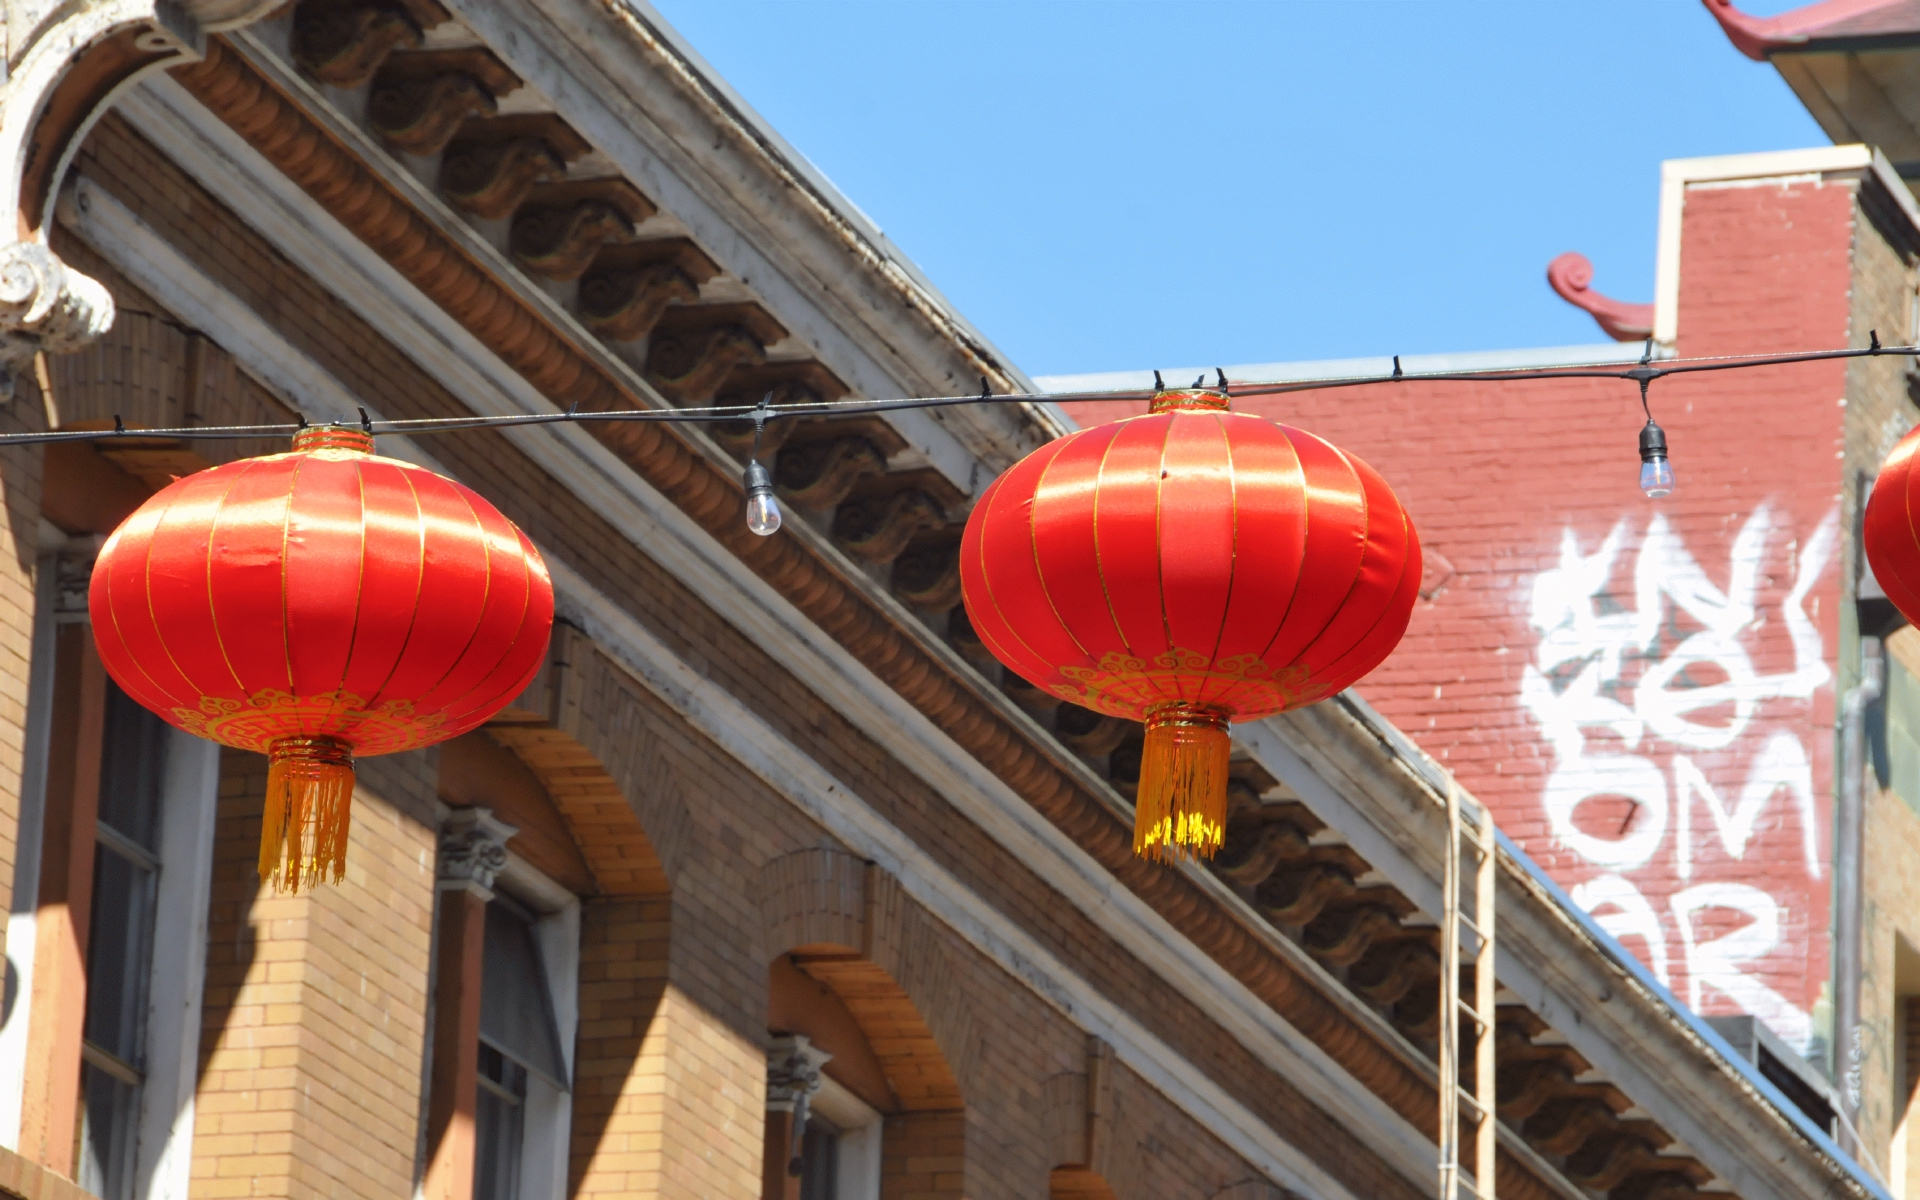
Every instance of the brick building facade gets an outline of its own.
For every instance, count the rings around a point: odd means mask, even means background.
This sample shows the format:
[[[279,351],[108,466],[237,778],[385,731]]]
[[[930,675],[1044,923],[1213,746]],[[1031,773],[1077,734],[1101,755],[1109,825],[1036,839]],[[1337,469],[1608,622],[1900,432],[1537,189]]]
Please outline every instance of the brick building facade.
[[[1521,383],[1421,382],[1248,398],[1243,407],[1316,431],[1360,455],[1395,483],[1433,559],[1408,637],[1362,688],[1372,704],[1494,807],[1502,827],[1696,1011],[1757,1016],[1801,1051],[1824,1058],[1833,775],[1835,691],[1848,617],[1858,483],[1914,420],[1898,361],[1823,362],[1657,381],[1650,390],[1651,412],[1667,431],[1681,485],[1672,496],[1650,501],[1635,488],[1640,401],[1630,380],[1558,379]],[[1909,337],[1914,280],[1907,260],[1920,232],[1905,184],[1860,148],[1668,162],[1656,327],[1663,352],[1687,358],[1864,344],[1871,328],[1893,343]],[[1566,364],[1638,356],[1639,343],[1559,352]],[[1251,381],[1278,371],[1229,371]]]
[[[1838,1083],[1847,1069],[1831,1059],[1836,699],[1861,679],[1859,513],[1879,462],[1917,420],[1910,361],[1888,356],[1662,379],[1650,388],[1651,412],[1666,430],[1680,484],[1670,497],[1647,500],[1635,487],[1639,394],[1632,381],[1408,382],[1247,398],[1241,406],[1330,437],[1383,472],[1417,521],[1430,562],[1408,636],[1362,687],[1370,702],[1488,803],[1509,835],[1686,1005],[1707,1016],[1756,1019]],[[1657,296],[1647,315],[1657,354],[1691,358],[1914,341],[1920,210],[1893,164],[1867,146],[1840,147],[1664,163]],[[1920,664],[1911,627],[1887,637],[1887,698],[1869,714],[1867,908],[1863,955],[1861,1135],[1905,1195],[1904,1125],[1914,1086],[1899,1022],[1919,981],[1909,847],[1920,845],[1920,762],[1912,751]],[[1633,344],[1403,360],[1409,372],[1628,363],[1645,351]],[[1246,383],[1385,374],[1388,362],[1229,367],[1229,378]],[[1042,380],[1060,392],[1094,384],[1093,376]],[[1068,405],[1081,421],[1108,419],[1096,404]],[[1882,613],[1868,612],[1871,635],[1889,632]]]
[[[10,897],[0,1049],[0,1191],[23,1197],[697,1197],[835,1200],[980,1197],[1415,1198],[1433,1188],[1442,773],[1356,696],[1239,730],[1231,839],[1214,869],[1157,867],[1131,857],[1129,808],[1141,731],[1024,690],[985,655],[956,601],[957,538],[968,504],[997,472],[1065,427],[1040,404],[783,424],[767,446],[789,522],[764,540],[741,522],[742,431],[725,425],[549,425],[380,444],[485,493],[543,550],[561,615],[540,676],[487,728],[430,750],[362,762],[344,883],[285,897],[254,875],[265,761],[170,732],[109,685],[86,630],[85,579],[102,534],[171,477],[277,446],[137,436],[188,425],[669,408],[720,401],[1031,390],[1029,382],[641,4],[198,0],[175,6],[10,4],[9,79],[0,112],[19,221],[5,308],[9,430],[129,428],[113,441],[5,449],[0,599],[0,890]],[[1694,1020],[1511,847],[1500,853],[1500,1192],[1523,1197],[1878,1196],[1791,1093]]]

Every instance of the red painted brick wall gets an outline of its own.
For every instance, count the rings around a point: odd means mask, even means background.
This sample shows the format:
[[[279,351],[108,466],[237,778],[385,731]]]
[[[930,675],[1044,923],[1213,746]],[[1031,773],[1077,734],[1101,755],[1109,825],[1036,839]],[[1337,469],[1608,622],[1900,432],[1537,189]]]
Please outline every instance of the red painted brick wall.
[[[1568,380],[1518,384],[1424,383],[1248,399],[1235,406],[1307,428],[1367,460],[1388,479],[1415,519],[1437,570],[1401,647],[1357,690],[1493,806],[1503,827],[1686,1000],[1709,1014],[1754,1012],[1792,1041],[1805,1042],[1826,976],[1834,662],[1836,658],[1844,365],[1820,363],[1658,382],[1652,410],[1669,435],[1680,488],[1665,501],[1647,501],[1636,488],[1639,399],[1630,381]],[[1852,183],[1691,188],[1683,222],[1679,352],[1689,357],[1846,344],[1855,187]],[[1089,423],[1114,415],[1084,406],[1074,415]]]

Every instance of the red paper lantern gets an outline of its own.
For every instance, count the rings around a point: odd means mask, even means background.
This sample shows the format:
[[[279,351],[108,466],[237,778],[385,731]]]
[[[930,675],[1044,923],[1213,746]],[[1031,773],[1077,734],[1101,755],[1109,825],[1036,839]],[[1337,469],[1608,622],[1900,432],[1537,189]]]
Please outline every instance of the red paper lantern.
[[[1230,724],[1300,707],[1345,689],[1379,664],[1404,634],[1421,578],[1421,553],[1414,528],[1389,487],[1365,464],[1311,434],[1232,411],[1222,392],[1185,390],[1156,394],[1148,414],[1070,434],[1029,455],[991,484],[970,515],[962,543],[963,596],[973,628],[999,661],[1037,687],[1105,714],[1146,722],[1146,738],[1136,808],[1135,851],[1147,857],[1210,856],[1224,840]]]
[[[270,758],[259,873],[279,891],[343,877],[354,758],[427,746],[481,726],[528,685],[544,658],[554,608],[551,584],[540,554],[517,528],[476,492],[425,469],[372,454],[373,438],[357,430],[315,426],[295,436],[292,452],[228,463],[178,479],[138,508],[104,543],[91,578],[89,605],[96,642],[107,672],[130,696],[182,730]]]
[[[1863,545],[1875,579],[1895,606],[1911,623],[1920,623],[1920,538],[1915,526],[1920,522],[1920,496],[1916,496],[1915,455],[1920,449],[1920,427],[1907,434],[1890,453],[1874,483],[1863,519]]]

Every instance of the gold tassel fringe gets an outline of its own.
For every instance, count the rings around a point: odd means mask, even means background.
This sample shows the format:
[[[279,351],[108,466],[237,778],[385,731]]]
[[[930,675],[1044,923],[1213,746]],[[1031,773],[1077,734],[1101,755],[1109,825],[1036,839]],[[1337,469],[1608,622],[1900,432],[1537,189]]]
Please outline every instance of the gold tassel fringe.
[[[272,884],[275,893],[296,893],[325,881],[330,868],[332,883],[343,881],[354,779],[351,745],[334,738],[301,736],[279,739],[270,748],[268,781],[259,860],[259,878]]]
[[[1136,806],[1134,849],[1137,856],[1168,862],[1184,858],[1211,858],[1224,842],[1230,748],[1227,712],[1203,705],[1169,704],[1148,714]]]

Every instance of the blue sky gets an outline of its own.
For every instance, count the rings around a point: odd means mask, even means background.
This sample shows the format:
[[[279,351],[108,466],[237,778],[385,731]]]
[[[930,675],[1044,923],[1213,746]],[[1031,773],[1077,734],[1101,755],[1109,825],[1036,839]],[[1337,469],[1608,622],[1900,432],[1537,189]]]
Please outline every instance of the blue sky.
[[[1570,248],[1594,260],[1596,289],[1629,301],[1651,299],[1660,159],[1821,145],[1828,141],[1772,69],[1739,56],[1696,0],[1344,0],[1244,3],[654,0],[660,10],[743,96],[878,223],[980,329],[1031,374],[1563,345],[1603,340],[1589,319],[1547,289],[1545,263]],[[1796,6],[1783,0],[1745,0],[1744,9],[1762,16]]]

